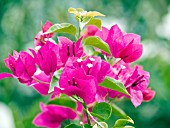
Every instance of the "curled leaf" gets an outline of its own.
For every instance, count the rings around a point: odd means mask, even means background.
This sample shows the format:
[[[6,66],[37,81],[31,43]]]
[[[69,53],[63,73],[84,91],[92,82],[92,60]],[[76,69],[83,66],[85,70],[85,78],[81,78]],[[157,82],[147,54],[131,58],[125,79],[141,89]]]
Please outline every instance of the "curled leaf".
[[[50,87],[48,93],[50,93],[54,91],[54,87],[57,86],[58,86],[58,82],[61,74],[63,70],[64,69],[59,69],[61,70],[57,70],[54,74],[50,83]]]
[[[61,33],[66,33],[74,35],[76,35],[76,27],[73,25],[69,23],[62,23],[60,24],[55,24],[49,28],[47,32],[45,32],[45,34],[54,33],[54,32]]]
[[[103,86],[103,87],[111,89],[125,94],[130,95],[123,84],[122,82],[121,84],[121,82],[110,77],[105,77],[104,81],[103,82],[99,84],[99,86]]]
[[[108,44],[101,40],[99,37],[91,36],[92,37],[88,37],[85,41],[84,45],[88,45],[98,48],[103,51],[109,54],[111,54]]]
[[[106,120],[111,116],[112,110],[112,106],[111,108],[110,104],[103,102],[99,103],[98,103],[94,106],[91,114],[96,117],[102,120]]]
[[[68,125],[65,127],[63,128],[81,128],[81,126],[75,124],[71,124],[69,125]]]
[[[104,122],[99,122],[99,124],[95,124],[92,128],[108,128],[108,126],[107,123]],[[99,125],[99,124],[101,124]]]
[[[125,125],[129,123],[134,124],[134,122],[128,115],[126,119],[119,119],[116,121],[114,126],[112,127],[115,128],[122,128],[120,127],[124,128]]]
[[[100,16],[106,16],[101,13],[96,11],[90,11],[88,12],[87,12],[85,16],[89,17]]]
[[[93,25],[97,27],[99,29],[101,29],[102,23],[100,19],[92,18],[90,20],[86,25]]]
[[[76,103],[74,101],[67,97],[58,97],[60,98],[56,98],[48,102],[48,104],[52,104],[61,106],[65,106],[73,109],[76,109]]]
[[[81,8],[69,8],[68,11],[70,13],[75,14],[75,17],[77,21],[87,24],[90,20],[92,18],[96,16],[106,16],[101,13],[96,11],[90,11],[88,12],[84,10]]]

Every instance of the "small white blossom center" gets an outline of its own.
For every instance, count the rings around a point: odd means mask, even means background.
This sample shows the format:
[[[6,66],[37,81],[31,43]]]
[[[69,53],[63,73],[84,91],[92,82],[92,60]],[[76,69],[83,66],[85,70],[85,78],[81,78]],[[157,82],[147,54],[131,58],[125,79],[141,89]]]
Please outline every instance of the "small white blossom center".
[[[121,69],[125,69],[126,67],[124,65],[120,65]]]
[[[89,60],[93,62],[94,61],[96,60],[93,58],[89,58]]]
[[[94,66],[90,63],[88,63],[87,66],[89,68],[93,67]]]
[[[78,58],[77,61],[79,63],[83,61],[81,58]]]

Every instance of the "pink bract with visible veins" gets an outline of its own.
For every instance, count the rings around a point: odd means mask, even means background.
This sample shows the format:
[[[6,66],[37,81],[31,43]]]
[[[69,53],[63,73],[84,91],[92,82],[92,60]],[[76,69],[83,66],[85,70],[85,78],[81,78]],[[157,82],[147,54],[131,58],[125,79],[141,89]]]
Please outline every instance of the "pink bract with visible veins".
[[[128,63],[136,61],[142,54],[143,50],[143,48],[141,44],[140,43],[140,36],[136,34],[128,33],[123,33],[118,26],[119,25],[115,25],[111,27],[109,31],[106,27],[102,27],[102,31],[100,31],[98,30],[95,35],[96,36],[100,37],[101,39],[107,43],[113,56],[116,58],[121,58],[124,62]]]
[[[155,93],[155,91],[153,91],[148,88],[147,88],[149,84],[149,77],[150,77],[149,73],[143,70],[142,67],[138,66],[136,66],[133,68],[131,68],[129,64],[125,63],[122,61],[120,61],[120,62],[114,65],[111,70],[110,74],[108,74],[109,77],[113,77],[114,79],[118,80],[123,83],[130,95],[130,97],[126,95],[116,91],[102,87],[99,87],[98,92],[98,100],[101,100],[103,96],[105,99],[106,97],[107,96],[113,98],[117,97],[120,98],[126,96],[126,97],[131,99],[131,101],[135,107],[139,106],[142,102],[143,101],[149,101],[154,97]]]
[[[131,101],[135,107],[139,106],[142,102],[144,100],[143,97],[143,93],[147,88],[149,84],[149,76],[150,78],[149,72],[144,71],[141,66],[134,66],[136,67],[127,69],[125,76],[127,76],[124,80],[123,82],[128,92],[129,92]]]
[[[73,68],[80,68],[84,69],[84,70],[86,74],[86,75],[90,75],[95,77],[98,83],[100,83],[104,80],[105,76],[109,73],[110,69],[110,64],[101,59],[100,57],[88,56],[87,58],[83,60],[79,58],[74,58],[76,57],[69,58],[65,66]]]
[[[53,43],[56,41],[52,40],[52,38],[54,34],[55,33],[45,34],[45,31],[46,33],[48,29],[53,25],[50,21],[46,21],[46,22],[43,26],[41,31],[38,33],[34,39],[35,46],[44,46],[42,45],[46,44],[47,41],[49,41]]]
[[[48,91],[50,86],[50,84],[52,77],[51,75],[47,75],[42,71],[39,69],[37,69],[37,70],[33,76],[31,77],[35,80],[31,83],[31,87],[32,85],[34,89],[39,93],[44,96],[47,95],[48,95]]]
[[[83,61],[82,65],[82,69],[83,67],[87,75],[91,75],[95,77],[96,77],[98,83],[101,83],[104,79],[110,69],[110,64],[104,61],[99,57],[87,57],[85,61]]]
[[[147,102],[148,102],[154,98],[156,92],[152,90],[150,89],[152,88],[147,88],[143,93],[143,100]]]
[[[97,90],[96,95],[95,97],[98,102],[100,96],[97,95],[101,95],[101,88],[103,92],[103,88],[98,85],[100,83],[104,80],[105,76],[107,76],[110,72],[110,64],[106,62],[99,57],[88,56],[85,60],[83,60],[79,58],[74,58],[76,57],[69,58],[65,66],[73,69],[78,68],[80,68],[84,70],[85,74],[89,76],[93,76],[95,78],[96,86],[97,84],[96,88]]]
[[[6,78],[9,77],[14,77],[18,79],[21,83],[24,83],[28,85],[32,82],[32,77],[36,70],[35,62],[33,57],[26,52],[24,51],[22,51],[19,53],[15,51],[14,51],[12,57],[9,53],[8,59],[7,57],[4,61],[6,66],[7,67],[12,71],[13,75],[11,73],[11,75],[7,73],[1,73],[0,75],[0,79]]]
[[[83,36],[85,38],[86,38],[90,36],[94,36],[97,31],[99,30],[96,26],[92,25],[88,25],[86,29],[86,31]]]
[[[60,77],[59,82],[59,88],[57,87],[55,87],[55,94],[58,95],[61,93],[64,93],[70,96],[76,95],[83,99],[87,104],[91,103],[95,101],[96,89],[96,84],[94,76],[86,75],[85,71],[81,68],[74,69],[66,67],[65,67]]]
[[[58,45],[56,44],[50,43],[52,42],[47,41],[47,43],[40,48],[37,53],[34,50],[30,49],[30,50],[33,54],[36,62],[42,71],[43,71],[48,75],[55,72],[58,69],[62,66],[62,64],[60,60],[59,51]]]
[[[63,67],[67,61],[69,57],[80,57],[86,54],[84,52],[83,50],[83,47],[81,43],[82,37],[75,42],[75,43],[68,39],[69,38],[64,37],[60,36],[62,37],[58,37],[59,55],[60,53],[61,60],[63,64]]]
[[[60,127],[60,123],[65,120],[69,119],[73,120],[74,118],[75,120],[76,114],[71,108],[64,107],[62,106],[52,105],[47,105],[47,106],[42,103],[40,103],[40,107],[42,112],[40,113],[34,118],[33,123],[34,124],[39,127],[54,128],[58,128]]]

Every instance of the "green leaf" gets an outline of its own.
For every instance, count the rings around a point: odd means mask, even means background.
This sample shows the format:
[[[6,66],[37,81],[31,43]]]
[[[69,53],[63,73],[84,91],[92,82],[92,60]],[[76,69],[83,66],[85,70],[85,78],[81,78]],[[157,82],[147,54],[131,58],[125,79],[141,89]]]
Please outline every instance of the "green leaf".
[[[57,70],[54,74],[50,83],[50,87],[48,93],[50,93],[54,91],[54,87],[57,86],[58,86],[58,82],[61,74],[63,70],[64,69],[59,69],[61,70]]]
[[[48,102],[48,104],[53,104],[63,106],[69,107],[73,109],[76,109],[76,103],[68,97],[65,96],[65,97],[56,98]]]
[[[72,13],[76,15],[76,16],[80,16],[81,18],[81,16],[85,17],[89,17],[102,16],[106,16],[101,13],[96,11],[90,11],[88,12],[84,10],[81,8],[69,8],[68,11],[70,13]]]
[[[45,33],[47,34],[55,32],[60,33],[66,33],[74,35],[76,35],[76,27],[73,25],[69,23],[63,23],[59,24],[55,24],[49,28],[47,32]]]
[[[127,119],[119,119],[116,121],[114,126],[112,127],[115,128],[122,128],[120,127],[124,128],[122,127],[129,123],[134,124],[134,122],[131,118],[127,116]]]
[[[70,124],[65,127],[66,128],[81,128],[81,126],[74,124]]]
[[[70,13],[75,14],[75,17],[78,22],[81,23],[80,28],[82,29],[90,20],[92,18],[96,16],[106,16],[100,13],[101,12],[94,11],[90,11],[88,12],[84,10],[81,8],[69,8],[68,11]]]
[[[88,124],[86,124],[85,123],[84,128],[92,128],[92,126]]]
[[[110,117],[112,112],[112,108],[111,108],[110,104],[103,102],[99,103],[96,103],[92,110],[92,113],[91,114],[96,117],[102,120],[106,120]]]
[[[98,85],[101,86],[114,90],[125,94],[130,95],[123,84],[121,82],[110,77],[105,77],[104,81]]]
[[[132,126],[121,126],[119,127],[115,127],[116,128],[136,128]],[[114,127],[113,127],[113,128],[114,128]]]
[[[100,29],[101,29],[102,23],[100,19],[92,18],[90,20],[86,25],[93,25]]]
[[[112,113],[110,117],[108,117],[110,118],[104,121],[108,124],[108,127],[111,128],[114,126],[116,118],[117,120],[118,118]]]
[[[71,124],[79,125],[80,124],[80,120],[65,120],[61,122],[61,128],[65,128],[67,126]],[[88,127],[87,126],[87,128],[88,128]]]
[[[110,105],[112,106],[112,112],[113,114],[118,116],[122,118],[127,118],[127,116],[125,112],[116,105],[114,104]]]
[[[108,44],[101,40],[99,37],[91,36],[92,37],[88,37],[85,41],[84,45],[91,45],[92,46],[100,49],[111,55],[111,54]]]
[[[134,128],[136,127],[130,126],[125,126],[122,128]]]
[[[65,120],[61,122],[61,128],[63,128],[71,123],[71,121],[69,120]]]
[[[99,126],[98,124],[95,124],[93,127],[93,128],[108,128],[108,126],[107,123],[104,122],[99,122],[99,123],[101,126]],[[101,127],[102,126],[102,127]]]
[[[84,27],[89,21],[90,21],[91,17],[84,17],[80,19],[78,19],[79,23],[79,26],[82,31]]]
[[[88,13],[81,8],[70,8],[69,7],[68,12],[76,15],[76,16],[80,16],[86,13]]]
[[[90,17],[101,16],[105,16],[105,15],[99,12],[95,11],[90,11],[88,12],[87,12],[85,16]]]
[[[90,112],[92,116],[93,116],[97,118],[102,121],[106,120],[101,116],[95,113],[91,112]]]

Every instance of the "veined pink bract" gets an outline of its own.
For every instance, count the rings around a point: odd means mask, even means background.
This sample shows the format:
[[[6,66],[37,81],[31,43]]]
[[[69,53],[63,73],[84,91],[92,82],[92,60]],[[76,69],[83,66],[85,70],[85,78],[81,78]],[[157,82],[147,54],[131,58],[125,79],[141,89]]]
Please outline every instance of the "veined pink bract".
[[[33,122],[36,126],[41,127],[53,128],[57,128],[59,127],[61,122],[67,119],[71,119],[72,120],[76,117],[76,113],[70,108],[65,107],[61,106],[53,105],[47,105],[47,106],[42,103],[40,103],[40,107],[42,112],[38,114],[35,118]]]
[[[98,30],[95,35],[99,37],[109,45],[110,50],[112,54],[115,58],[121,58],[124,62],[128,63],[136,61],[142,54],[143,48],[141,44],[140,43],[140,36],[135,34],[127,33],[123,33],[118,26],[119,25],[115,25],[111,27],[109,31],[106,27],[102,27],[102,31]]]
[[[87,104],[91,103],[95,101],[96,89],[97,84],[96,86],[95,78],[93,76],[87,75],[86,75],[84,70],[81,68],[71,69],[73,68],[68,68],[66,67],[63,71],[60,77],[59,82],[59,87],[61,88],[55,87],[55,92],[58,96],[59,93],[64,93],[70,96],[76,95],[83,99]]]
[[[13,77],[17,78],[20,82],[28,85],[32,82],[32,77],[36,70],[35,62],[32,56],[27,53],[28,52],[22,51],[19,53],[15,51],[14,51],[12,56],[9,54],[8,58],[5,59],[4,62],[5,60],[5,65],[12,71],[13,75],[9,75],[6,73],[2,73],[1,76],[0,74],[1,78],[5,78],[5,76],[8,77]],[[5,75],[2,75],[3,74]]]
[[[46,33],[48,29],[53,25],[50,21],[46,21],[46,23],[42,26],[42,30],[37,34],[34,40],[35,47],[36,46],[44,46],[42,45],[46,44],[47,41],[53,42],[54,43],[56,41],[52,40],[52,38],[54,34],[55,33],[45,34],[45,31]]]

